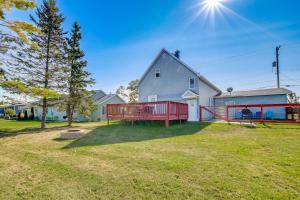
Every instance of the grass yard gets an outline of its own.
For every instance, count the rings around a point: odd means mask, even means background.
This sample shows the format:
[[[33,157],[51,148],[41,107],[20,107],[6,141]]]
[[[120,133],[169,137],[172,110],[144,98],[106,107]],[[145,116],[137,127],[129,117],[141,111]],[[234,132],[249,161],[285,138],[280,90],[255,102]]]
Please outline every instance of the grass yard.
[[[128,125],[115,123],[109,126],[93,123],[75,124],[84,129],[88,129],[89,133],[83,139],[66,141],[58,139],[60,129],[65,129],[65,123],[51,123],[49,128],[42,133],[37,122],[20,122],[0,120],[0,199],[300,199],[300,125],[259,125],[255,128],[249,128],[236,125],[218,124],[197,124],[189,123],[182,125],[173,125],[168,129],[158,125],[139,125],[133,128]]]

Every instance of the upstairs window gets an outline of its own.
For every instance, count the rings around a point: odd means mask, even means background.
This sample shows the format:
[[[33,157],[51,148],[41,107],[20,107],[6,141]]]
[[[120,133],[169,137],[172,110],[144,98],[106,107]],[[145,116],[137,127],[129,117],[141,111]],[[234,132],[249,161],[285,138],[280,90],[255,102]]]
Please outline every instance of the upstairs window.
[[[155,77],[158,78],[160,77],[160,69],[155,69]]]
[[[190,78],[189,81],[189,89],[195,89],[195,78]]]
[[[152,96],[148,96],[148,102],[157,102],[157,95],[150,95]]]

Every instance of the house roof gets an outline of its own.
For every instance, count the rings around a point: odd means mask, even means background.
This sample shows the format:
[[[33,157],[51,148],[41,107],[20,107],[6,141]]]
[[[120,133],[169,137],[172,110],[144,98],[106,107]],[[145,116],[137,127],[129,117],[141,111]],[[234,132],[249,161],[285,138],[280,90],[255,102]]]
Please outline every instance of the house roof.
[[[120,97],[118,96],[120,95],[114,94],[109,94],[103,97],[97,101],[100,105],[101,104],[107,101],[108,101],[113,98],[116,97],[120,99],[125,103],[125,101]]]
[[[228,92],[222,93],[221,95],[214,97],[217,98],[223,98],[238,97],[242,97],[257,96],[261,96],[278,95],[285,95],[290,94],[293,92],[289,90],[284,88],[270,88],[268,89],[250,90],[238,91],[234,91],[230,93]]]
[[[193,69],[186,64],[181,60],[179,59],[171,53],[167,51],[167,50],[163,48],[151,64],[142,76],[139,81],[139,83],[143,80],[152,67],[157,61],[163,53],[165,53],[170,56],[193,73],[203,82],[218,92],[221,93],[221,90],[215,86],[215,85],[210,82],[203,76],[198,73]]]
[[[100,90],[95,90],[95,92],[92,96],[92,98],[94,101],[98,101],[99,100],[107,95],[104,91]]]

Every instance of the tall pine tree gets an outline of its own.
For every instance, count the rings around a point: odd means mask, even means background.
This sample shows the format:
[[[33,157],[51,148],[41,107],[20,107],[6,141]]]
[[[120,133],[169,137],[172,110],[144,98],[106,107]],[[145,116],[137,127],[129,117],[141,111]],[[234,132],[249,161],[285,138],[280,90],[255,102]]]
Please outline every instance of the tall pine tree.
[[[72,28],[71,32],[70,37],[66,39],[67,43],[66,48],[68,64],[68,76],[69,74],[68,81],[68,91],[67,99],[66,104],[67,102],[66,108],[68,119],[68,125],[71,126],[73,121],[74,115],[75,112],[83,114],[89,110],[93,110],[94,104],[90,99],[90,95],[86,88],[90,85],[94,84],[94,80],[90,76],[92,75],[88,72],[84,70],[87,65],[87,61],[83,59],[85,55],[80,46],[80,41],[82,37],[79,24],[75,22]]]
[[[39,45],[37,49],[31,45],[23,45],[21,49],[14,54],[15,62],[11,64],[15,66],[11,68],[11,70],[17,80],[22,82],[26,88],[31,88],[30,93],[41,98],[42,113],[41,120],[41,128],[45,128],[45,124],[48,105],[48,99],[56,95],[54,91],[58,91],[63,87],[66,76],[64,52],[64,46],[65,42],[64,37],[64,33],[62,28],[62,24],[65,18],[63,16],[59,11],[56,0],[44,0],[41,6],[37,8],[35,13],[37,18],[30,16],[32,21],[39,29],[41,33],[39,34],[31,33],[29,36],[29,40]]]

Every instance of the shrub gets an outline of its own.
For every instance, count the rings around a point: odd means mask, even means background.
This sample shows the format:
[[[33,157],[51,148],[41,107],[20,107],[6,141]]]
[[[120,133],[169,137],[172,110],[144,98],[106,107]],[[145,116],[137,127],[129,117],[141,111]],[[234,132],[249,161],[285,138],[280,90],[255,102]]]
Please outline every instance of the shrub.
[[[15,110],[8,108],[10,109],[5,109],[5,114],[9,119],[16,115],[16,114]]]

